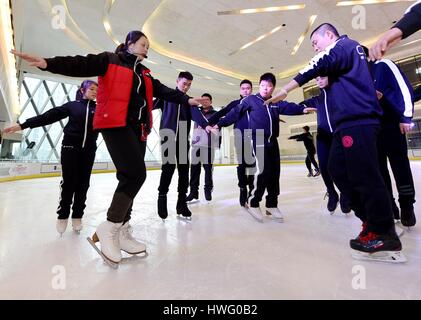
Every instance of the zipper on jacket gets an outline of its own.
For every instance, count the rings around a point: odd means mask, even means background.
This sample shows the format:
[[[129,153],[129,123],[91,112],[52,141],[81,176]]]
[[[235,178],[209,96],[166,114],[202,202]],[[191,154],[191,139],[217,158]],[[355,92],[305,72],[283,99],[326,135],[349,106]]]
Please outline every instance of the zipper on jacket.
[[[180,110],[181,105],[179,103],[178,108],[177,121],[176,132],[175,141],[177,141],[178,132],[179,128],[179,124]]]
[[[89,115],[89,109],[90,101],[89,99],[87,104],[86,111],[85,126],[84,133],[84,137],[82,145],[82,148],[84,148],[86,141],[87,135],[87,131]]]
[[[271,115],[269,109],[270,106],[268,105],[267,104],[266,108],[270,121],[270,135],[268,139],[268,143],[270,143],[270,140],[273,134],[272,129],[272,120]]]
[[[325,103],[325,107],[326,115],[328,123],[331,133],[333,133],[333,130],[331,125],[329,113],[327,105],[327,94],[325,90],[326,89],[322,89],[324,93],[325,97],[324,96]]]

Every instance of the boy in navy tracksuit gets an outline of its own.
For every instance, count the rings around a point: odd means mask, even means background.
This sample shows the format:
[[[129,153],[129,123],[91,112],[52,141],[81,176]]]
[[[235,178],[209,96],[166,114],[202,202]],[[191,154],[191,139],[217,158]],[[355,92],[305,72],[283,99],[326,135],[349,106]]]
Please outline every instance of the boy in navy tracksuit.
[[[414,107],[413,100],[413,90],[407,78],[401,71],[395,63],[387,59],[383,59],[376,62],[370,62],[370,69],[373,76],[375,87],[378,92],[379,101],[383,111],[383,115],[381,119],[381,128],[379,136],[378,145],[380,168],[384,179],[392,199],[392,204],[394,207],[395,219],[399,219],[399,210],[395,204],[389,171],[387,165],[388,159],[396,182],[396,186],[398,191],[401,214],[400,218],[403,225],[410,227],[416,225],[416,218],[414,213],[415,193],[414,184],[408,156],[406,133],[410,131]]]
[[[399,253],[402,247],[401,243],[395,231],[391,200],[380,171],[377,153],[377,139],[380,128],[380,118],[382,111],[378,103],[376,93],[363,48],[356,42],[345,36],[340,37],[336,29],[331,25],[325,23],[314,30],[311,36],[312,45],[319,54],[314,57],[310,65],[302,70],[293,80],[281,89],[281,93],[270,101],[275,101],[285,98],[288,92],[319,76],[329,76],[332,105],[331,119],[336,127],[329,160],[329,170],[335,182],[343,193],[350,197],[350,201],[355,213],[363,221],[363,229],[357,238],[350,241],[350,245],[356,255],[363,258],[401,261]],[[389,256],[385,258],[361,253],[374,253],[379,251],[389,251]]]
[[[204,188],[205,198],[208,202],[212,200],[213,182],[213,173],[214,151],[215,147],[220,147],[211,144],[214,142],[212,137],[212,133],[208,132],[204,126],[196,122],[194,125],[191,156],[192,155],[190,170],[190,192],[186,199],[187,202],[193,202],[199,199],[199,189],[201,169],[202,164],[205,172],[205,181]],[[212,96],[208,93],[204,93],[201,97],[206,99],[200,110],[201,117],[207,122],[207,125],[212,122],[217,111],[212,108]],[[220,144],[221,140],[214,141]]]
[[[245,150],[250,149],[246,143],[245,145],[244,134],[245,134],[244,130],[248,129],[249,126],[247,117],[245,113],[234,123],[234,142],[237,155],[238,166],[237,167],[238,186],[240,189],[240,194],[239,198],[240,206],[245,207],[249,193],[252,188],[252,182],[248,175],[246,174],[247,166],[252,164],[246,164]],[[250,80],[245,79],[240,82],[240,99],[232,100],[226,107],[219,111],[213,116],[218,119],[218,120],[230,112],[234,108],[241,103],[241,101],[252,93],[252,84]]]
[[[305,147],[307,152],[307,155],[305,161],[306,166],[309,172],[307,176],[310,177],[315,177],[320,175],[320,170],[316,160],[315,161],[316,150],[314,145],[312,133],[311,135],[309,126],[305,126],[303,127],[304,133],[297,135],[290,136],[288,139],[294,139],[297,141],[303,141]],[[313,171],[311,165],[312,163],[315,168],[315,174],[313,174]]]
[[[172,102],[165,101],[161,99],[157,99],[154,103],[154,109],[161,109],[162,113],[161,118],[160,130],[162,163],[162,170],[159,187],[158,205],[158,214],[162,219],[166,219],[168,215],[167,208],[167,195],[176,166],[178,171],[178,198],[176,208],[177,214],[186,217],[191,217],[191,213],[186,204],[186,196],[188,188],[189,154],[190,145],[189,136],[192,119],[205,129],[209,123],[202,115],[200,111],[197,107],[192,107],[188,104],[179,104]],[[189,72],[180,72],[176,82],[177,86],[176,90],[186,94],[190,88],[193,80],[193,75]]]
[[[317,109],[317,150],[320,167],[320,171],[327,190],[328,201],[327,208],[332,214],[334,212],[339,202],[343,213],[349,213],[351,210],[348,199],[342,192],[339,197],[337,192],[336,192],[333,180],[328,170],[328,159],[333,139],[334,125],[330,119],[330,114],[332,111],[330,106],[331,102],[328,77],[317,77],[316,81],[321,91],[319,95],[306,100],[300,103],[308,107],[315,108]]]
[[[276,84],[276,79],[274,75],[270,73],[266,73],[261,76],[259,84],[259,93],[255,95],[251,95],[244,99],[225,117],[218,122],[217,127],[229,126],[245,114],[249,121],[249,127],[251,130],[251,140],[247,140],[252,144],[256,165],[253,186],[249,200],[249,206],[248,211],[258,222],[263,222],[263,215],[259,207],[260,202],[264,194],[265,190],[267,190],[266,204],[267,212],[279,221],[283,221],[283,215],[277,207],[278,203],[279,189],[280,165],[280,156],[278,143],[279,129],[279,115],[283,114],[288,115],[301,115],[306,111],[304,106],[285,102],[281,102],[273,104],[265,105],[265,101],[271,97]]]

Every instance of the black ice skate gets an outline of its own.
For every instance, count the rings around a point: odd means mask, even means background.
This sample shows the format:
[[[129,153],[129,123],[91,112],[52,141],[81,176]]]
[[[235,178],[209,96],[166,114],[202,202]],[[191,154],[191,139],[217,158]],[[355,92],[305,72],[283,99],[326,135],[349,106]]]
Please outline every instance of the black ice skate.
[[[409,204],[411,205],[401,205],[401,221],[402,225],[409,228],[415,226],[416,222],[416,217],[414,213],[414,209],[413,204]]]
[[[167,196],[165,195],[159,195],[158,197],[157,208],[159,217],[164,221],[168,217],[167,204]]]
[[[341,193],[340,196],[340,200],[339,200],[341,211],[345,214],[349,214],[351,212],[351,208],[349,200]]]
[[[350,245],[353,250],[352,254],[353,258],[360,260],[369,260],[396,263],[402,263],[407,261],[401,251],[402,247],[400,240],[394,229],[392,229],[388,234],[379,234],[371,232],[367,232],[367,229],[363,227],[363,230],[357,238],[350,241]],[[361,235],[365,233],[367,235]]]
[[[212,201],[212,190],[206,189],[204,190],[205,198],[208,202]]]
[[[187,221],[191,221],[192,217],[192,214],[188,207],[186,203],[186,200],[182,199],[179,198],[177,202],[176,209],[177,214],[177,218],[182,219]]]
[[[240,188],[240,195],[239,200],[241,208],[242,207],[247,207],[248,193],[247,188]]]
[[[329,189],[324,198],[328,197],[328,199],[327,208],[331,215],[333,215],[338,205],[339,199],[338,195],[335,190],[329,191]]]
[[[197,191],[195,192],[191,191],[189,195],[186,198],[186,202],[190,204],[194,203],[199,201],[199,196]]]

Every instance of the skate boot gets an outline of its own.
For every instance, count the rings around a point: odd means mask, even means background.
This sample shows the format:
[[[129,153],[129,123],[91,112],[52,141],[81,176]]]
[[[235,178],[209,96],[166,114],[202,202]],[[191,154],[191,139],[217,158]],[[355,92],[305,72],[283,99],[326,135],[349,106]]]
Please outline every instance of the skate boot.
[[[108,264],[115,269],[122,258],[120,247],[119,238],[119,233],[123,223],[114,223],[107,220],[99,225],[97,229],[92,238],[87,238],[89,242],[94,248],[101,256],[107,264]],[[99,250],[95,243],[100,242],[101,250]]]
[[[313,177],[313,173],[311,170],[307,175],[307,177]]]
[[[61,238],[63,234],[66,230],[68,223],[68,219],[57,219],[56,228],[57,232],[60,234]]]
[[[338,194],[333,190],[328,190],[325,196],[325,198],[328,197],[328,199],[327,208],[331,215],[334,213],[338,205],[339,199]]]
[[[351,212],[351,208],[349,200],[341,193],[340,196],[340,201],[339,199],[341,211],[345,214],[349,214]]]
[[[199,200],[198,191],[190,191],[190,193],[186,198],[186,202],[189,203],[194,203],[198,201]]]
[[[82,223],[82,219],[80,218],[72,218],[72,227],[73,231],[79,234],[83,227]]]
[[[119,242],[121,250],[127,253],[134,255],[141,253],[146,253],[146,245],[142,243],[137,241],[132,235],[132,229],[128,222],[126,222],[121,228],[119,234]]]
[[[167,196],[165,195],[159,195],[158,197],[157,208],[159,217],[164,221],[168,216],[167,205]]]
[[[177,202],[176,209],[177,214],[179,218],[187,220],[191,220],[191,218],[192,214],[187,205],[185,200],[183,198],[179,198]]]
[[[314,173],[313,177],[316,177],[320,175],[321,174],[320,170],[315,170],[315,175]]]
[[[239,200],[241,208],[242,207],[244,207],[248,206],[247,203],[248,197],[248,193],[247,188],[240,188],[240,195]]]
[[[271,215],[275,221],[280,222],[284,222],[284,218],[282,212],[276,207],[274,208],[266,208],[266,213],[267,215]]]
[[[416,222],[416,217],[414,213],[414,209],[413,204],[409,204],[411,205],[401,205],[401,221],[402,225],[409,228],[415,226]]]
[[[263,215],[259,207],[249,207],[248,210],[247,210],[250,215],[259,222],[263,223]]]
[[[211,201],[212,199],[212,190],[206,189],[204,190],[205,196],[205,198],[207,201]]]
[[[371,260],[395,263],[405,262],[407,260],[401,252],[402,246],[398,236],[393,227],[388,233],[382,234],[378,234],[373,232],[369,232],[364,236],[360,236],[356,239],[350,240],[350,245],[353,250],[352,255],[355,259],[364,260]]]

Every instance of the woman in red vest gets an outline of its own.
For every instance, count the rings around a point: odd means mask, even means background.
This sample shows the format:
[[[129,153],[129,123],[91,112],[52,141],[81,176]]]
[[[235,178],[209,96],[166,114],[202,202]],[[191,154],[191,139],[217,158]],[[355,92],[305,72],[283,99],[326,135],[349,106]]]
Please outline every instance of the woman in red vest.
[[[152,101],[153,97],[181,104],[197,105],[202,102],[200,98],[194,99],[181,92],[168,88],[150,75],[150,71],[140,62],[147,57],[149,42],[146,36],[140,31],[132,31],[127,35],[125,43],[120,45],[114,53],[104,52],[96,55],[57,57],[47,59],[13,51],[11,52],[42,70],[73,77],[89,77],[98,76],[98,91],[96,112],[94,118],[94,129],[101,131],[112,159],[117,170],[118,185],[107,213],[107,220],[99,225],[91,241],[100,242],[102,254],[106,261],[117,264],[122,260],[121,250],[131,254],[136,254],[146,252],[146,246],[133,238],[130,232],[129,222],[134,199],[146,179],[146,169],[144,159],[146,147],[146,139],[152,128]]]

